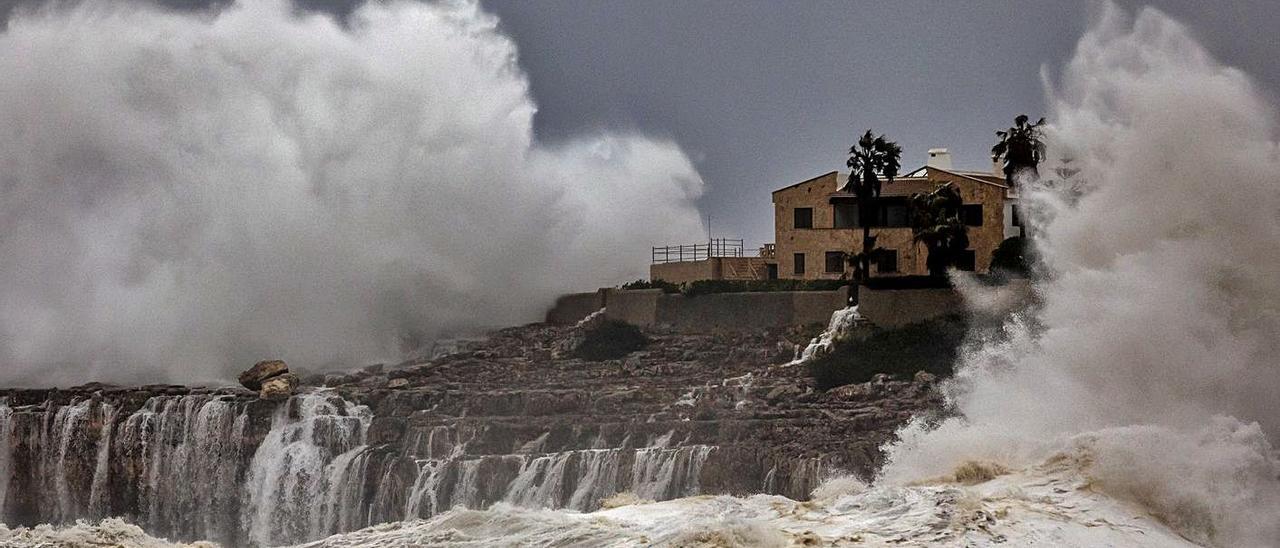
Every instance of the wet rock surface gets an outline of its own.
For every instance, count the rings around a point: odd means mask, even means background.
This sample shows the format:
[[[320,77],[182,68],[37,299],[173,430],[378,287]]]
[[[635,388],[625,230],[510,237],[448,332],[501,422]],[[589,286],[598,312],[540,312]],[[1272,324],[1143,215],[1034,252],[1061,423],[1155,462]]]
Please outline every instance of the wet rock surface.
[[[263,384],[268,380],[274,377],[285,374],[289,372],[287,365],[282,360],[264,360],[257,363],[247,370],[241,373],[238,377],[238,382],[247,389],[256,391],[261,389]]]
[[[299,378],[295,375],[291,373],[285,373],[272,377],[262,382],[259,392],[260,399],[275,400],[281,400],[286,399],[291,396],[300,382]]]
[[[487,426],[509,439],[487,442],[508,451],[544,436],[544,452],[588,448],[602,438],[607,446],[617,446],[626,436],[673,434],[683,444],[708,444],[716,447],[703,471],[703,492],[744,494],[767,491],[805,499],[822,472],[844,471],[867,475],[881,462],[878,449],[911,415],[936,411],[942,404],[928,377],[911,383],[885,378],[824,393],[814,389],[803,366],[783,366],[794,357],[794,348],[776,330],[747,334],[690,335],[649,329],[650,345],[619,360],[592,362],[570,357],[577,328],[533,325],[497,331],[480,347],[419,364],[409,364],[377,374],[362,372],[347,377],[329,378],[325,384],[349,399],[369,405],[377,416],[406,416],[410,432],[440,425]],[[389,373],[391,380],[371,389],[365,381]],[[719,468],[750,469],[750,473],[717,474]],[[751,454],[751,462],[728,462]],[[763,485],[770,474],[773,485]]]
[[[1,390],[0,425],[8,445],[9,484],[2,502],[4,522],[13,525],[121,515],[157,534],[184,539],[206,538],[236,545],[297,541],[386,521],[431,515],[457,505],[486,506],[495,502],[589,510],[620,491],[655,501],[700,493],[776,493],[803,500],[826,477],[839,473],[869,474],[881,462],[879,447],[914,414],[936,413],[942,404],[931,377],[901,382],[884,378],[819,393],[800,366],[787,366],[795,351],[779,332],[688,335],[665,330],[646,330],[650,345],[621,359],[591,362],[570,357],[581,328],[536,324],[500,330],[429,360],[307,376],[297,389],[302,395],[271,400],[239,387],[203,388],[163,385],[124,387],[94,384],[64,389]],[[307,461],[269,459],[296,449]]]

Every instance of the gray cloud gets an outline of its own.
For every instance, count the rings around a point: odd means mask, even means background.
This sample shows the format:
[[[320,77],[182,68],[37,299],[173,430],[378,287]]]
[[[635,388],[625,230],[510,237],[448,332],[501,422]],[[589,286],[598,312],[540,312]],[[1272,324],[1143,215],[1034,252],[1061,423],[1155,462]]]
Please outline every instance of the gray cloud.
[[[541,106],[534,122],[541,137],[570,136],[583,127],[632,127],[671,136],[696,158],[709,190],[699,203],[726,235],[741,235],[756,241],[772,241],[771,190],[845,165],[843,152],[864,128],[888,133],[903,145],[906,165],[922,164],[928,147],[950,146],[959,167],[986,168],[994,130],[1010,125],[1015,114],[1047,115],[1040,75],[1041,65],[1059,66],[1068,59],[1088,20],[1089,3],[1046,0],[945,2],[914,0],[890,2],[778,2],[767,0],[679,1],[482,0],[522,48],[520,62],[531,74],[533,95]],[[1270,90],[1280,86],[1280,70],[1274,63],[1274,28],[1280,21],[1280,3],[1262,0],[1221,3],[1190,0],[1124,1],[1126,8],[1150,3],[1186,22],[1210,51],[1231,65],[1239,65]]]

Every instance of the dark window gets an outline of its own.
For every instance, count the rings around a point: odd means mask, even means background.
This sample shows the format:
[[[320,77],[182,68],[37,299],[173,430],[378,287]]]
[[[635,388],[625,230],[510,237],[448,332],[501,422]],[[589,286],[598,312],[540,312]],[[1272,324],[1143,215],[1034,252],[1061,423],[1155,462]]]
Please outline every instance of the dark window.
[[[962,250],[956,258],[955,267],[956,269],[964,271],[976,271],[975,250]]]
[[[845,203],[833,205],[833,223],[835,228],[861,228],[865,220],[866,226],[882,228],[901,228],[910,226],[909,211],[909,205],[905,198],[897,197],[885,197],[878,200],[872,206],[866,219],[862,219],[857,204]]]
[[[883,222],[882,226],[893,228],[910,226],[908,225],[907,206],[904,204],[895,204],[891,203],[883,206]]]
[[[1011,220],[1010,225],[1016,227],[1022,227],[1023,223],[1020,212],[1020,209],[1018,205],[1015,204],[1010,206],[1011,208]]]
[[[769,280],[774,280],[778,279],[778,265],[775,263],[768,263],[767,266],[767,275]]]
[[[828,251],[825,255],[825,265],[827,273],[844,273],[845,254],[843,252],[833,251]]]
[[[858,211],[856,205],[848,204],[839,204],[834,206],[834,228],[853,228],[858,226]]]
[[[799,229],[809,229],[813,227],[813,212],[812,208],[794,208],[794,228]]]
[[[877,251],[877,271],[883,273],[890,273],[898,271],[898,254],[896,250],[888,249],[882,249]]]
[[[794,272],[796,275],[805,274],[805,255],[802,253],[794,253]]]
[[[983,206],[980,204],[970,204],[962,206],[962,215],[965,224],[969,226],[982,226],[983,222]]]

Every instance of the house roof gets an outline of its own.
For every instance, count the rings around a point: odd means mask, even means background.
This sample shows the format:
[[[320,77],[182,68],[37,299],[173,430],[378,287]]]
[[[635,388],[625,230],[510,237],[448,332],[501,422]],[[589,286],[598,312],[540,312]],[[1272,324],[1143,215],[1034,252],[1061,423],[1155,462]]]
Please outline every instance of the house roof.
[[[923,166],[895,179],[895,182],[908,182],[926,179],[928,170],[935,170],[947,174],[985,184],[1006,189],[1010,188],[1004,183],[1004,178],[991,173],[963,170],[951,170],[930,166]],[[839,176],[841,172],[831,171],[772,191],[773,194],[787,190],[833,175],[837,176],[837,194],[841,194]],[[885,186],[892,189],[892,184]]]
[[[770,194],[775,194],[789,189],[833,175],[838,175],[839,171],[832,171],[789,185],[775,190]]]

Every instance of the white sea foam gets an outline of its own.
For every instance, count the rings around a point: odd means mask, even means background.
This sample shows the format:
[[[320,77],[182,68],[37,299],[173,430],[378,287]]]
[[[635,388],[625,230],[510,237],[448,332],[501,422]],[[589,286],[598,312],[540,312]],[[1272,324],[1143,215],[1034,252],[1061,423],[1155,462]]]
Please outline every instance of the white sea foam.
[[[455,509],[428,520],[415,520],[383,524],[300,545],[313,548],[432,546],[473,547],[504,545],[586,547],[663,546],[784,547],[803,545],[888,546],[1040,546],[1083,547],[1106,546],[1157,547],[1195,546],[1133,504],[1111,498],[1093,489],[1094,479],[1083,473],[1089,460],[1089,443],[1081,443],[1074,452],[1064,453],[1037,466],[968,485],[943,477],[918,485],[866,487],[845,482],[809,503],[760,494],[750,497],[698,496],[657,503],[622,497],[606,509],[590,513],[530,508],[500,503],[486,510]],[[47,542],[105,538],[128,548],[175,546],[143,535],[141,530],[114,519],[98,524],[81,523],[73,527],[10,531],[0,528],[0,541],[19,546],[34,546]]]
[[[108,518],[96,523],[81,521],[72,526],[60,527],[42,525],[30,528],[19,527],[12,529],[0,524],[0,546],[11,547],[31,547],[88,548],[104,546],[112,546],[124,548],[216,548],[216,544],[206,542],[182,543],[174,543],[147,535],[141,528],[117,518]]]
[[[1090,446],[1084,442],[1074,452],[1062,454],[1028,470],[1011,472],[970,486],[944,477],[913,486],[867,486],[838,482],[848,490],[831,489],[811,502],[799,502],[776,496],[758,495],[749,497],[699,496],[664,502],[624,505],[590,513],[528,509],[502,504],[485,511],[455,510],[432,519],[381,525],[307,544],[311,548],[424,545],[456,547],[498,545],[614,546],[786,546],[809,545],[886,546],[1049,546],[1080,547],[1104,546],[1173,547],[1194,545],[1144,512],[1140,506],[1110,498],[1092,489],[1092,479],[1083,472]]]

